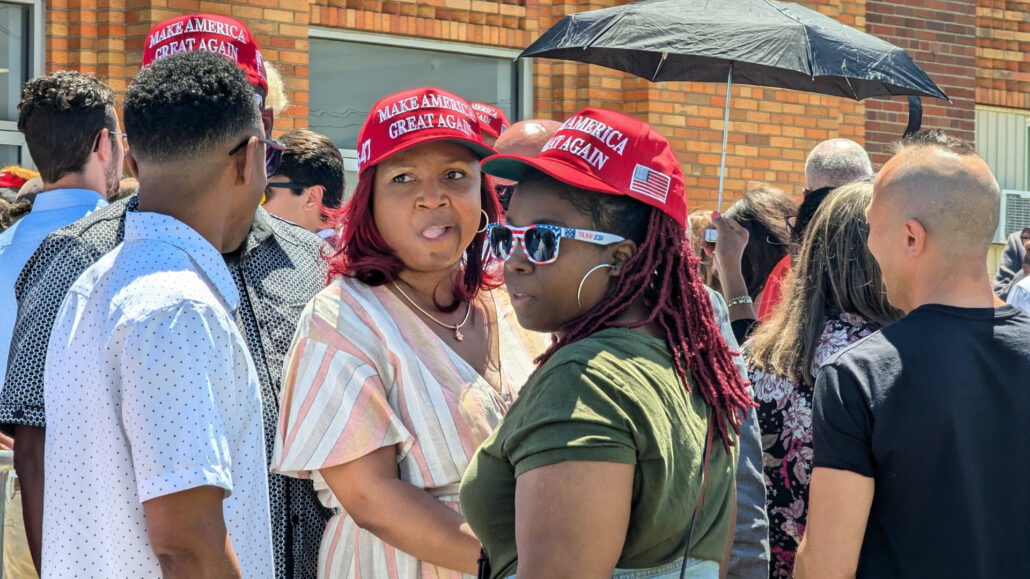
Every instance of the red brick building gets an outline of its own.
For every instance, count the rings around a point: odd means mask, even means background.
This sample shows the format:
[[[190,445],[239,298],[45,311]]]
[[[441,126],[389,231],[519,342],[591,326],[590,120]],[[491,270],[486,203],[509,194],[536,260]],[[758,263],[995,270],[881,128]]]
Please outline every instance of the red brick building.
[[[613,108],[645,120],[670,139],[680,156],[693,207],[713,207],[718,181],[724,90],[723,84],[673,83],[656,84],[600,67],[548,60],[512,61],[513,57],[565,14],[626,3],[615,0],[234,0],[9,0],[0,3],[0,21],[7,22],[7,54],[0,27],[0,72],[8,59],[6,99],[0,99],[7,121],[0,120],[0,157],[13,155],[19,139],[10,122],[16,114],[17,81],[45,71],[67,67],[95,73],[120,92],[140,66],[144,37],[153,24],[173,16],[199,11],[235,16],[251,28],[266,57],[282,71],[292,105],[278,118],[277,129],[308,126],[331,136],[350,158],[360,123],[376,98],[412,85],[433,84],[475,100],[497,103],[514,119],[531,116],[560,119],[587,105]],[[1007,213],[1030,224],[1030,196],[1017,193],[1029,189],[1027,142],[1030,123],[1030,16],[1025,0],[803,0],[801,4],[906,48],[951,98],[951,102],[924,99],[924,127],[940,127],[976,143],[998,175],[1003,188],[1017,192]],[[733,87],[726,188],[728,199],[737,198],[750,181],[768,181],[798,196],[803,185],[803,166],[808,150],[820,140],[841,135],[864,144],[879,164],[908,121],[905,98],[851,100],[749,86]]]

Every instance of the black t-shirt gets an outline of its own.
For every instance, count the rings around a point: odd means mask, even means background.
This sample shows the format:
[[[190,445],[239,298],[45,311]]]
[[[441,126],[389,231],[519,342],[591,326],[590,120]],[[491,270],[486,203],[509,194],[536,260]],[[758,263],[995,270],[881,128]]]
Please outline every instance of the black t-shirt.
[[[858,577],[959,578],[1030,577],[1030,318],[1013,307],[970,309],[925,304],[897,322],[840,352],[820,369],[816,383],[813,423],[814,466],[850,471],[875,479],[875,492],[860,557]]]

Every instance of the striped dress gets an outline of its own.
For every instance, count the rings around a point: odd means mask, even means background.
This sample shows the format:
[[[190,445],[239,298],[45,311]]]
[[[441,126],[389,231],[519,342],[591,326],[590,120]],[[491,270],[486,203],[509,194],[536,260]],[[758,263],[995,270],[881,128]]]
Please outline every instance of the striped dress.
[[[533,360],[547,345],[546,335],[524,331],[518,324],[503,288],[490,292],[497,311],[502,390],[500,394],[386,287],[371,287],[354,279],[340,277],[322,291],[305,307],[286,362],[279,427],[272,463],[274,471],[286,475],[312,479],[322,503],[336,512],[326,528],[320,547],[318,576],[322,578],[382,578],[461,577],[460,573],[426,563],[396,549],[355,525],[317,471],[357,459],[382,447],[398,445],[399,478],[425,490],[458,511],[458,484],[476,449],[495,428],[534,368]]]

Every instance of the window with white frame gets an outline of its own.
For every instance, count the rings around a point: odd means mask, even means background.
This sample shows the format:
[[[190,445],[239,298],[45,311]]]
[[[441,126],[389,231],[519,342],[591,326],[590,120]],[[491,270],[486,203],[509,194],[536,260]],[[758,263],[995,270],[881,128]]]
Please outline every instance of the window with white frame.
[[[15,165],[33,167],[23,136],[17,129],[18,106],[22,87],[26,81],[43,73],[44,8],[41,0],[11,0],[0,3],[0,166]]]
[[[996,242],[1003,243],[1008,236],[1030,226],[1030,110],[977,105],[975,131],[976,149],[990,167],[1002,190],[998,232],[995,238]]]
[[[516,61],[519,50],[312,27],[310,32],[309,55],[309,128],[331,138],[344,155],[348,194],[356,183],[357,157],[356,144],[361,126],[376,101],[392,93],[423,86],[434,86],[454,93],[471,102],[483,102],[500,108],[513,121],[531,116],[531,71],[529,61]]]

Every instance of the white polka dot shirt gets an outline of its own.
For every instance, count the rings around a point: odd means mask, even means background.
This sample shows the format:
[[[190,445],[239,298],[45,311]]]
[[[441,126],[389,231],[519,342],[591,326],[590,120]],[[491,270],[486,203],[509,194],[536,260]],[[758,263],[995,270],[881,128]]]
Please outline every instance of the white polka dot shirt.
[[[126,216],[124,242],[83,273],[65,298],[50,339],[45,374],[46,434],[43,545],[43,577],[160,577],[160,568],[149,542],[142,501],[209,484],[226,490],[222,514],[244,577],[272,577],[273,568],[264,441],[258,376],[232,315],[240,296],[220,253],[191,228],[169,216],[137,211]]]

